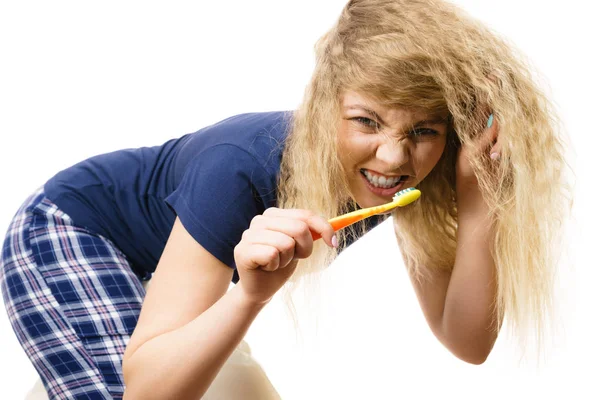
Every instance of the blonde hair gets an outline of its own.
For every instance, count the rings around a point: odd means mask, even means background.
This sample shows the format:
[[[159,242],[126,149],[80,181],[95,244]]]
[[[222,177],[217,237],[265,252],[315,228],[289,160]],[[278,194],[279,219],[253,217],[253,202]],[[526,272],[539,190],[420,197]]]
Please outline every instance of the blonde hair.
[[[450,133],[441,161],[419,185],[423,195],[418,202],[393,214],[394,230],[409,273],[417,279],[426,279],[431,268],[452,269],[455,261],[457,220],[455,165],[459,145],[474,148],[491,110],[500,127],[501,160],[493,162],[485,149],[477,152],[472,164],[495,228],[492,251],[496,267],[497,291],[495,304],[498,330],[504,316],[515,332],[526,338],[533,327],[541,341],[546,318],[552,310],[553,284],[557,259],[557,243],[569,190],[564,181],[564,143],[560,138],[557,119],[550,103],[534,81],[533,70],[512,46],[453,5],[437,0],[353,0],[346,5],[334,27],[321,38],[316,46],[316,67],[303,102],[294,115],[292,129],[283,157],[279,197],[281,207],[312,209],[328,218],[355,207],[337,155],[335,139],[340,119],[340,95],[345,89],[367,94],[385,105],[424,109],[451,114]],[[322,269],[336,254],[318,241],[312,258],[305,261],[297,273],[303,276]]]

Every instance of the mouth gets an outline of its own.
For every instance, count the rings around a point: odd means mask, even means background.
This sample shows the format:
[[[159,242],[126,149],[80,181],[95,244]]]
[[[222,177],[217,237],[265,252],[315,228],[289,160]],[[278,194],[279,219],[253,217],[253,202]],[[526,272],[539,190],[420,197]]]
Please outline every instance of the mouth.
[[[389,176],[385,176],[378,174],[376,174],[366,169],[360,169],[360,172],[369,190],[375,194],[382,196],[393,196],[398,191],[402,189],[410,177],[409,175]]]

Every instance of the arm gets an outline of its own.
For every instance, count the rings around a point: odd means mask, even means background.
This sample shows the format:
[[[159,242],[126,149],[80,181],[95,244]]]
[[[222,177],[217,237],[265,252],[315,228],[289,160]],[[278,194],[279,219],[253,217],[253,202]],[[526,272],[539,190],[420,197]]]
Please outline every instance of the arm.
[[[144,303],[138,324],[125,352],[123,367],[126,389],[124,399],[162,399],[169,398],[197,400],[202,397],[225,362],[242,339],[258,313],[294,272],[298,260],[311,256],[313,243],[310,231],[319,232],[328,245],[332,246],[333,229],[324,218],[303,210],[283,210],[272,208],[253,219],[250,228],[245,231],[240,242],[235,248],[235,258],[240,280],[236,287],[227,292],[227,288],[233,272],[200,246],[189,234],[177,219],[158,266]]]
[[[123,368],[126,387],[125,398],[135,399],[139,398],[150,399],[157,398],[200,399],[224,363],[240,341],[262,306],[248,301],[238,287],[226,292],[234,272],[197,244],[177,219],[144,301],[138,324],[124,355]]]
[[[477,180],[469,162],[469,154],[463,149],[459,149],[456,168],[458,224],[456,258],[452,271],[432,270],[431,279],[420,281],[412,280],[420,304],[431,330],[441,342],[456,356],[464,361],[475,364],[481,364],[486,360],[494,345],[498,334],[496,322],[498,320],[494,305],[497,287],[495,264],[491,252],[494,230],[488,215],[488,208],[480,191]],[[493,124],[484,130],[480,144],[484,148],[492,144],[489,155],[494,159],[501,154],[501,149],[497,142],[498,124],[491,118]]]
[[[486,215],[487,208],[477,187],[470,186],[461,191],[458,201],[458,216],[457,253],[454,267],[452,271],[435,270],[430,279],[419,282],[412,280],[417,296],[429,326],[438,339],[456,356],[464,361],[475,364],[483,364],[493,347],[498,333],[495,328],[496,316],[494,312],[494,302],[496,291],[495,267],[490,250],[490,242],[493,232]]]

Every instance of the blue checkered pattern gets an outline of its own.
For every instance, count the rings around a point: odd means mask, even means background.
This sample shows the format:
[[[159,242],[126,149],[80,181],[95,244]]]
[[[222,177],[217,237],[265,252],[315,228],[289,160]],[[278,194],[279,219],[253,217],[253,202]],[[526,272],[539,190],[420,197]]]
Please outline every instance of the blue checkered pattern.
[[[16,214],[7,232],[0,262],[0,285],[10,321],[23,348],[38,372],[51,399],[121,399],[124,389],[121,366],[123,353],[137,322],[145,292],[140,280],[134,273],[124,255],[107,239],[74,225],[70,217],[44,196],[43,190],[39,189],[29,198]]]

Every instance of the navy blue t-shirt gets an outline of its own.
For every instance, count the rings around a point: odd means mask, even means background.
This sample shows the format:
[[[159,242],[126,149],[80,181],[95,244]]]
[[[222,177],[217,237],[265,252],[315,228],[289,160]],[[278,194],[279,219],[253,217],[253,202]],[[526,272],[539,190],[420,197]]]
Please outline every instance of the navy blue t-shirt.
[[[45,194],[73,219],[74,223],[111,240],[127,257],[135,271],[141,274],[154,271],[161,255],[177,215],[192,237],[219,260],[234,269],[233,250],[253,217],[276,205],[277,183],[283,147],[292,116],[292,112],[268,112],[238,115],[158,146],[122,150],[92,157],[60,172],[45,184]]]
[[[61,171],[46,182],[45,195],[71,217],[75,224],[111,240],[126,257],[135,272],[141,275],[154,272],[177,216],[194,239],[224,264],[235,269],[234,249],[253,217],[276,205],[278,179],[282,154],[293,112],[278,112],[251,113],[234,116],[190,134],[170,140],[159,146],[120,150],[92,157]],[[383,220],[373,216],[367,222],[370,229]],[[237,282],[238,277],[236,272],[232,281]]]

